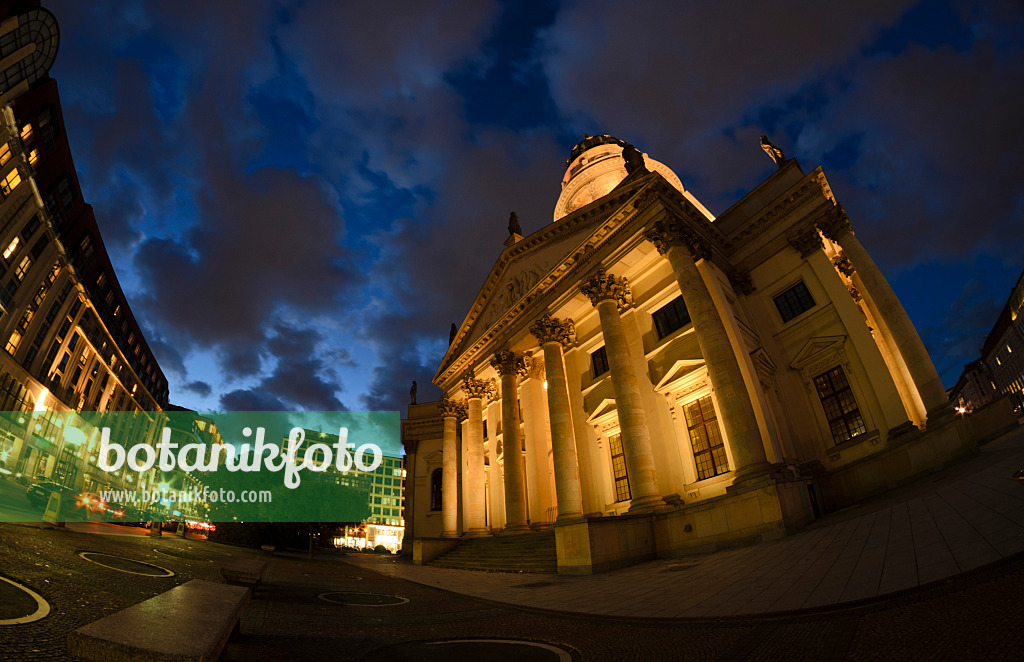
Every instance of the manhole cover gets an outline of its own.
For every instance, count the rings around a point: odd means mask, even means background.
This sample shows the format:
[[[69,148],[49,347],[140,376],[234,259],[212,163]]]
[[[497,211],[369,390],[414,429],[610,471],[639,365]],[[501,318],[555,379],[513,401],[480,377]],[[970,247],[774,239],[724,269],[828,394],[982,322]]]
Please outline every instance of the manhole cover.
[[[13,625],[33,622],[46,616],[49,612],[49,605],[44,599],[32,590],[5,577],[0,577],[0,625]]]
[[[409,599],[402,596],[383,594],[352,592],[345,592],[337,591],[319,594],[318,598],[324,601],[331,603],[358,606],[370,606],[374,607],[387,606],[393,606],[409,602]]]
[[[174,572],[153,564],[102,553],[92,552],[78,552],[79,556],[86,560],[111,569],[132,574],[156,577],[169,577],[174,576]]]
[[[579,655],[552,644],[521,640],[489,639],[455,639],[451,640],[408,642],[392,645],[369,652],[362,659],[367,661],[386,660],[401,662],[450,662],[454,660],[488,660],[488,662],[576,662],[582,659]]]

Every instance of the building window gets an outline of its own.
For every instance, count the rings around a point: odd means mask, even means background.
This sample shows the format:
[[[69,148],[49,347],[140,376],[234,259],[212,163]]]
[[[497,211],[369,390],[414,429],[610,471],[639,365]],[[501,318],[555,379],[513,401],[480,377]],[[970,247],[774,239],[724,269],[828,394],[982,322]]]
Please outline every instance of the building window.
[[[706,396],[684,406],[684,412],[699,480],[703,480],[729,471],[728,460],[725,451],[724,444],[711,397]]]
[[[10,171],[0,182],[0,190],[5,196],[10,195],[17,186],[21,183],[21,179],[19,171],[15,168]]]
[[[15,274],[19,282],[24,280],[24,279],[32,265],[32,261],[31,256],[24,256],[19,265],[15,270]]]
[[[5,142],[0,147],[0,166],[6,165],[6,163],[11,159],[11,153],[10,149],[9,144]]]
[[[3,254],[4,259],[9,259],[16,251],[21,241],[20,237],[15,236],[12,240],[6,249]]]
[[[654,313],[652,317],[660,340],[672,332],[689,324],[691,320],[682,296],[680,296]]]
[[[15,329],[12,333],[6,345],[6,351],[13,356],[16,352],[22,338],[22,333]]]
[[[774,302],[784,323],[793,319],[815,306],[815,302],[812,297],[805,284],[801,281],[778,296],[774,297]]]
[[[623,447],[621,441],[621,434],[616,434],[609,437],[609,447],[611,454],[612,469],[617,502],[626,501],[631,499],[631,493],[629,483]]]
[[[437,468],[431,473],[430,490],[430,511],[438,511],[442,510],[442,477],[443,472],[441,468]]]
[[[841,367],[837,367],[814,378],[814,383],[826,416],[834,442],[839,444],[865,432],[865,425],[847,378]]]
[[[593,372],[593,376],[596,377],[609,371],[609,368],[606,347],[603,346],[591,354]]]

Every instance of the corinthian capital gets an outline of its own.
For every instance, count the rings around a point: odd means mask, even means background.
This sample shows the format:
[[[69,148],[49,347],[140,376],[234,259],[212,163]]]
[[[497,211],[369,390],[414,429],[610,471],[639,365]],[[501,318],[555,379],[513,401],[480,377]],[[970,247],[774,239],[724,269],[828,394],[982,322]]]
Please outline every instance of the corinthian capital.
[[[711,258],[711,246],[706,240],[695,232],[680,219],[674,215],[654,223],[652,227],[645,231],[644,237],[652,242],[661,254],[666,254],[672,247],[679,246],[686,248],[691,254],[695,260]]]
[[[467,406],[465,402],[445,398],[440,401],[439,408],[441,415],[445,418],[450,417],[458,419],[466,418],[467,413]]]
[[[467,370],[463,375],[463,389],[466,394],[467,399],[480,398],[478,399],[489,400],[495,396],[496,388],[493,379],[484,380],[475,378],[471,370]]]
[[[623,277],[616,277],[608,273],[603,269],[599,269],[596,274],[580,286],[581,292],[589,298],[595,307],[602,300],[613,300],[620,308],[629,304],[631,297],[627,279]]]
[[[837,204],[816,221],[818,227],[824,235],[833,241],[841,243],[841,238],[848,233],[852,233],[852,228],[849,217],[846,214],[841,205]]]
[[[796,233],[788,238],[790,243],[801,255],[805,259],[817,251],[823,248],[823,243],[817,228],[812,225],[809,225],[799,229]]]
[[[526,376],[528,365],[527,359],[521,354],[506,350],[503,350],[496,353],[491,359],[490,364],[495,368],[499,375],[503,376],[511,374],[516,374],[520,376]]]
[[[536,337],[542,346],[549,342],[557,342],[567,348],[574,343],[575,329],[572,318],[561,320],[546,314],[529,327],[529,332]]]

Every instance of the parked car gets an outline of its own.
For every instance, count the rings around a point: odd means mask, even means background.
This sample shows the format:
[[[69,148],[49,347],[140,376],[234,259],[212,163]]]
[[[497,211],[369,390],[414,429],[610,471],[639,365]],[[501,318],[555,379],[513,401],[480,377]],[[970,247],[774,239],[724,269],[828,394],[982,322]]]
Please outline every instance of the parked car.
[[[62,493],[65,497],[65,502],[73,506],[77,505],[79,494],[71,488],[60,485],[52,481],[45,480],[40,482],[35,483],[28,488],[26,494],[28,501],[37,508],[45,508],[51,495],[55,492]]]

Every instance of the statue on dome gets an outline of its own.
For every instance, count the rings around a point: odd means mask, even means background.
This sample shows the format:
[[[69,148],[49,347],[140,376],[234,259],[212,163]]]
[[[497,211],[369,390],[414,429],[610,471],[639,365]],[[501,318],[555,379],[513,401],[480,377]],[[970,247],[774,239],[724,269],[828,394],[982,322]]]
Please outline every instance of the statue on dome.
[[[416,402],[417,388],[417,383],[414,379],[410,391],[410,404],[414,405],[418,403]]]
[[[624,141],[619,141],[623,148],[622,155],[625,162],[625,167],[628,176],[637,171],[643,172],[647,172],[643,156],[636,147],[629,143]]]
[[[512,212],[509,219],[508,228],[510,236],[514,235],[518,235],[522,236],[523,232],[519,222],[518,217],[516,212]]]
[[[761,146],[762,148],[776,164],[779,169],[781,169],[786,161],[786,160],[783,150],[775,145],[768,139],[766,135],[761,135]]]
[[[451,323],[449,339],[449,344],[450,346],[453,342],[457,333],[457,328],[455,322]]]

